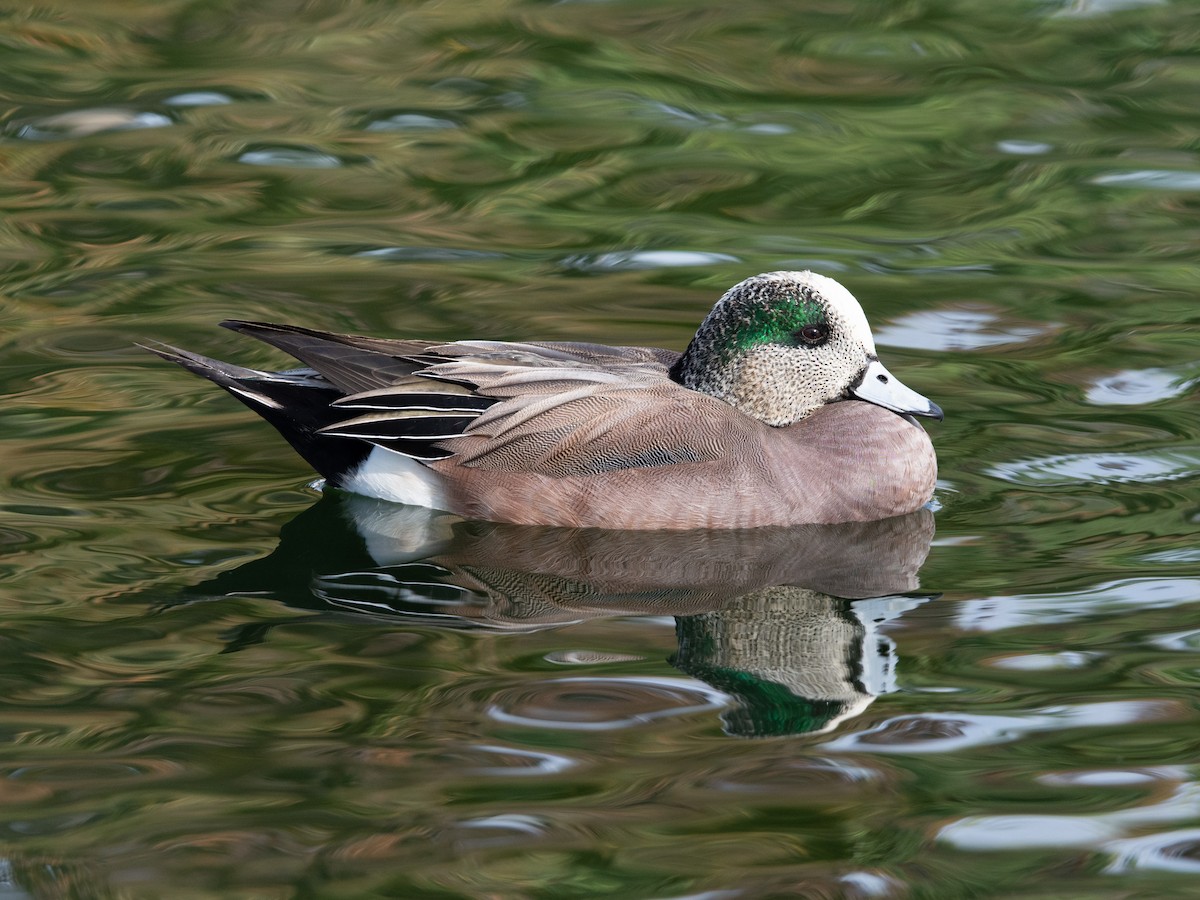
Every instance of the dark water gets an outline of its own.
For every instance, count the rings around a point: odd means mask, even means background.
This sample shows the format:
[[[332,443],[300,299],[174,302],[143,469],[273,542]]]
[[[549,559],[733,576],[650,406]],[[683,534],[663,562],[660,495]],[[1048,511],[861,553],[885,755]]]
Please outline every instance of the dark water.
[[[1200,881],[1200,410],[1199,406],[1200,20],[1194,4],[1138,0],[764,3],[142,2],[11,4],[0,15],[0,250],[3,351],[0,685],[0,895],[16,897],[1191,897]],[[281,359],[212,325],[229,315],[396,336],[572,339],[682,347],[717,294],[749,273],[806,266],[841,279],[864,303],[889,368],[948,412],[931,430],[943,470],[936,511],[870,527],[638,538],[406,518],[405,510],[312,492],[304,464],[238,404],[130,346],[154,338],[257,366]]]

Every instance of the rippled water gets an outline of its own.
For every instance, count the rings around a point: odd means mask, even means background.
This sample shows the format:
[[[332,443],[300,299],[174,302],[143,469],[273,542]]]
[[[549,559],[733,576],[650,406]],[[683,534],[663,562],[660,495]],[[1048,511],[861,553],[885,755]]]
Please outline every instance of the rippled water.
[[[71,4],[25,0],[1,12],[0,219],[4,621],[0,707],[0,892],[17,897],[1192,897],[1200,868],[1196,687],[1200,684],[1200,315],[1198,311],[1200,18],[1186,1],[635,3],[153,2]],[[304,463],[236,403],[131,346],[155,338],[255,366],[280,358],[212,326],[229,315],[388,335],[586,340],[680,347],[723,288],[753,272],[803,266],[840,278],[865,304],[888,366],[948,413],[931,431],[943,473],[935,511],[872,526],[650,537],[488,526],[312,492]]]

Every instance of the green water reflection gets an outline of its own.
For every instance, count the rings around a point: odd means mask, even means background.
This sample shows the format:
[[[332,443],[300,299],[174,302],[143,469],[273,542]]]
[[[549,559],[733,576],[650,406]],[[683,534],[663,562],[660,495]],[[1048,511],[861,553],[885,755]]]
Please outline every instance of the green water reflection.
[[[70,4],[25,0],[0,11],[0,378],[2,635],[0,884],[15,897],[1192,896],[1200,853],[1195,748],[1200,657],[1200,431],[1196,249],[1200,208],[1197,15],[1186,1],[649,3],[154,2]],[[723,546],[611,546],[447,525],[433,534],[398,525],[383,562],[336,498],[316,499],[303,464],[238,405],[136,351],[133,341],[156,338],[254,366],[281,362],[269,348],[227,347],[215,322],[231,316],[401,337],[589,340],[680,348],[721,290],[753,272],[807,266],[840,279],[862,300],[892,371],[947,410],[932,432],[942,471],[932,545],[900,557],[846,538],[833,550],[803,532]],[[847,569],[876,589],[816,578],[850,547],[867,547]]]

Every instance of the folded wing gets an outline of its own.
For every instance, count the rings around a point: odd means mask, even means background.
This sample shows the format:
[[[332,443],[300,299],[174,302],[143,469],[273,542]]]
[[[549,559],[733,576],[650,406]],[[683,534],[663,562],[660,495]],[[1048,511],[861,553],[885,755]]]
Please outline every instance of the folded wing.
[[[577,343],[520,343],[468,341],[437,345],[414,341],[394,341],[318,332],[296,327],[232,321],[225,326],[259,338],[294,356],[346,394],[330,403],[342,416],[319,431],[322,437],[360,440],[428,463],[445,459],[462,466],[511,472],[533,472],[555,477],[588,476],[621,469],[672,465],[720,458],[728,447],[722,401],[679,387],[667,373],[678,354],[671,351]],[[711,435],[695,422],[714,421]]]

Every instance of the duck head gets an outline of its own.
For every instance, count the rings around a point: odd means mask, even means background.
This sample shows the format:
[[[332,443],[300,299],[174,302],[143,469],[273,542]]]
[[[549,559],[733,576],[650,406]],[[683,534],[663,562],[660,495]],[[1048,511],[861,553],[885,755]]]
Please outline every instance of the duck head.
[[[851,399],[864,400],[900,414],[942,418],[942,411],[936,404],[902,384],[878,359],[871,330],[863,310],[852,294],[835,280],[815,273],[782,271],[756,275],[732,287],[714,306],[684,353],[670,371],[673,379],[687,388],[719,397],[744,413],[773,426],[786,426],[802,419],[828,403]]]

